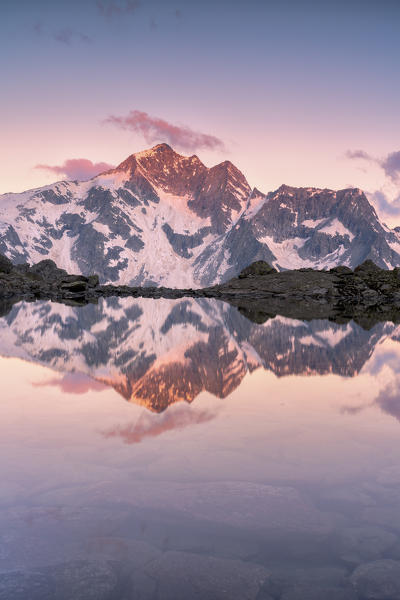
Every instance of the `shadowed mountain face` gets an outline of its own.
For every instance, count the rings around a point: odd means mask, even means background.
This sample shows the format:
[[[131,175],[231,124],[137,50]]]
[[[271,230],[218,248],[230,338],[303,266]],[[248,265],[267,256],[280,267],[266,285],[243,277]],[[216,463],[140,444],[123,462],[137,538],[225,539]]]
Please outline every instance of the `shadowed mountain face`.
[[[297,374],[311,375],[333,373],[348,377],[356,375],[370,357],[377,344],[387,337],[397,340],[399,336],[398,326],[388,323],[379,323],[367,332],[352,321],[343,325],[321,320],[305,322],[277,316],[261,325],[251,322],[235,308],[216,300],[194,299],[169,300],[107,298],[94,305],[73,307],[46,302],[22,303],[14,306],[6,317],[0,318],[0,354],[40,363],[64,374],[64,385],[74,392],[74,377],[77,390],[82,389],[82,375],[92,377],[92,387],[112,386],[126,399],[158,412],[179,401],[191,402],[203,389],[224,399],[237,388],[246,374],[260,368],[272,371],[278,376]],[[57,378],[48,383],[63,386],[63,380]]]
[[[161,285],[169,287],[202,287],[230,279],[255,260],[265,260],[279,269],[308,267],[329,268],[341,264],[354,267],[369,258],[384,269],[400,265],[400,232],[383,224],[363,193],[356,188],[337,191],[283,186],[267,194],[251,189],[243,174],[228,160],[208,169],[196,156],[182,157],[166,144],[160,144],[149,150],[131,155],[115,169],[84,182],[62,182],[18,194],[0,195],[0,252],[16,262],[36,263],[47,257],[68,271],[87,275],[98,272],[101,281],[135,285]]]

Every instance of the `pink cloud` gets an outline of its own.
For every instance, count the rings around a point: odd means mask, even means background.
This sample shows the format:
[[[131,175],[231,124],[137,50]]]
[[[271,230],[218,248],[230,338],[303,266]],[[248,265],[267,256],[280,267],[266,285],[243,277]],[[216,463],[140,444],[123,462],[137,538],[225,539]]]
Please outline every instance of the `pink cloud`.
[[[345,157],[351,160],[362,160],[377,165],[382,168],[387,178],[391,179],[392,183],[400,183],[400,151],[395,151],[388,154],[382,158],[375,157],[360,149],[358,150],[347,150]],[[385,216],[392,217],[400,215],[400,194],[390,200],[387,195],[381,190],[376,190],[375,192],[367,194],[368,198],[372,202],[379,213]]]
[[[150,144],[157,142],[166,142],[175,148],[185,151],[193,152],[199,149],[218,150],[224,150],[224,142],[215,136],[195,131],[186,126],[175,125],[160,118],[151,116],[145,112],[137,110],[129,111],[128,116],[117,116],[111,115],[105,121],[126,130],[130,130],[143,136],[147,143]]]
[[[381,410],[391,415],[400,421],[400,383],[397,379],[395,382],[391,382],[387,384],[385,388],[380,392],[375,400],[375,404],[379,406]]]
[[[84,394],[90,391],[101,391],[107,388],[108,386],[89,377],[80,373],[67,373],[61,378],[53,378],[42,382],[32,383],[33,387],[46,387],[50,386],[59,387],[62,392],[73,394]]]
[[[184,405],[171,408],[161,415],[143,413],[139,419],[135,424],[119,425],[101,433],[106,439],[113,438],[120,438],[125,444],[136,444],[142,442],[145,438],[152,437],[156,437],[168,431],[185,428],[189,426],[208,422],[215,418],[216,413],[208,410],[198,410]]]
[[[384,169],[386,176],[390,177],[394,181],[400,181],[400,151],[396,151],[388,154],[385,158],[381,160],[381,167]]]
[[[400,181],[400,151],[395,151],[388,154],[382,158],[377,158],[370,155],[362,150],[349,150],[344,154],[347,158],[352,160],[354,159],[358,160],[359,159],[371,162],[376,164],[380,166],[384,171],[386,176],[390,178],[394,181]]]
[[[63,164],[58,166],[54,166],[43,164],[39,164],[34,167],[37,169],[42,169],[72,180],[86,180],[115,167],[113,165],[103,162],[94,163],[88,159],[80,158],[78,159],[66,159]]]

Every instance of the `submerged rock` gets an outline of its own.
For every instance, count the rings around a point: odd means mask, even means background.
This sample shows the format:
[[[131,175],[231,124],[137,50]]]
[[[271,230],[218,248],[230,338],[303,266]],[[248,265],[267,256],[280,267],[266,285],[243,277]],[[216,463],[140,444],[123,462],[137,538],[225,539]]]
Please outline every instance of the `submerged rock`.
[[[107,600],[120,597],[121,585],[113,565],[106,561],[77,561],[50,566],[42,569],[34,569],[30,571],[19,571],[0,574],[0,600]]]
[[[229,559],[177,551],[166,551],[160,557],[149,564],[145,569],[152,578],[157,581],[158,594],[154,597],[172,600],[187,600],[191,599],[202,600],[256,600],[260,597],[264,600],[270,600],[270,595],[261,595],[261,591],[269,575],[269,571],[264,566],[245,561]]]
[[[336,588],[323,586],[318,587],[312,584],[308,585],[301,585],[289,590],[282,595],[280,600],[358,600],[358,596],[354,590],[350,588]]]
[[[55,598],[81,600],[108,600],[113,597],[118,597],[118,593],[119,581],[113,565],[106,561],[99,561],[78,561],[55,566],[54,568],[49,568],[54,582],[55,594]]]
[[[0,574],[0,600],[52,600],[54,597],[54,589],[48,577],[42,573],[36,571],[28,572],[16,572]]]
[[[360,565],[353,573],[351,577],[351,581],[360,598],[367,600],[400,600],[400,562],[387,559],[383,559]]]
[[[361,562],[369,561],[378,559],[384,555],[390,548],[394,547],[398,539],[396,535],[379,527],[370,525],[362,527],[348,527],[339,535],[339,548],[340,558],[347,563],[359,564]]]

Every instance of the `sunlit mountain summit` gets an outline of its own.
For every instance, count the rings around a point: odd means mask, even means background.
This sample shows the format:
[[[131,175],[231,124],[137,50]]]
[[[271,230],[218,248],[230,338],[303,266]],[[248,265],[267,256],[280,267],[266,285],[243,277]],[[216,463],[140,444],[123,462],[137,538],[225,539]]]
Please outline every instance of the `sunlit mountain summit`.
[[[161,285],[171,287],[201,287],[229,279],[255,260],[265,260],[279,269],[310,267],[321,269],[341,264],[353,267],[370,258],[380,267],[389,268],[400,265],[400,232],[383,224],[362,191],[353,188],[336,191],[312,188],[296,188],[285,186],[266,194],[250,187],[244,175],[228,160],[208,169],[197,156],[181,156],[165,143],[132,155],[117,167],[86,181],[60,181],[51,185],[17,194],[0,195],[0,251],[16,262],[34,263],[49,257],[69,272],[98,273],[101,281],[134,285]]]

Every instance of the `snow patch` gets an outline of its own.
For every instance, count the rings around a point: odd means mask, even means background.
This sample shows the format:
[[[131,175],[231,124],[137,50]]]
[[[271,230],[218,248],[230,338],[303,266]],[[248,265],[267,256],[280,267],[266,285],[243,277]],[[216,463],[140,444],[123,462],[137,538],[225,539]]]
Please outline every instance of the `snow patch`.
[[[317,228],[318,226],[319,225],[325,221],[326,221],[326,218],[323,218],[319,219],[307,219],[302,221],[301,225],[302,225],[309,228]]]
[[[400,241],[389,241],[387,242],[391,249],[397,253],[400,254]],[[389,268],[391,268],[390,266]]]
[[[298,250],[303,247],[309,238],[302,238],[298,237],[294,238],[290,238],[279,243],[274,241],[272,237],[268,236],[263,236],[262,238],[258,238],[258,241],[268,246],[276,258],[274,266],[278,265],[283,268],[300,268],[305,266],[306,261],[298,256]]]
[[[318,337],[326,341],[330,347],[334,347],[338,344],[348,335],[353,331],[352,327],[349,322],[346,326],[335,329],[327,329],[318,333]]]
[[[325,233],[329,235],[333,235],[348,236],[351,242],[355,238],[354,234],[348,229],[335,217],[331,222],[318,230],[320,232]]]
[[[248,201],[248,204],[245,210],[244,215],[245,220],[251,220],[261,209],[265,205],[267,201],[267,197],[262,194],[257,194],[250,197]]]
[[[310,346],[315,346],[324,347],[324,344],[323,344],[317,339],[313,336],[309,335],[299,338],[299,340],[298,340],[300,344]]]

